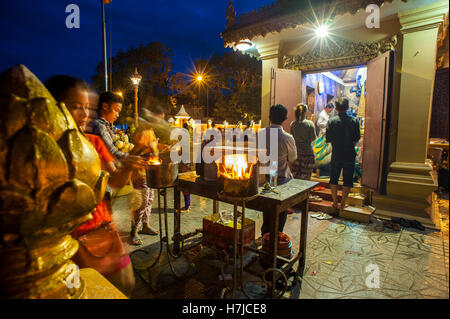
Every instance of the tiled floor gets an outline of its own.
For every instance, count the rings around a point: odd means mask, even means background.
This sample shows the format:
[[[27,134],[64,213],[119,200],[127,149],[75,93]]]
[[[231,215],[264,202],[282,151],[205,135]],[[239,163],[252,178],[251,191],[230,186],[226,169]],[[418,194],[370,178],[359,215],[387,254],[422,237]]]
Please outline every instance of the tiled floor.
[[[427,233],[410,229],[404,229],[398,232],[383,228],[382,224],[375,220],[370,224],[365,225],[346,221],[336,220],[329,228],[308,244],[307,264],[305,270],[300,298],[449,298],[448,257],[448,240],[427,235]]]
[[[403,229],[397,232],[384,228],[381,222],[375,219],[370,224],[365,224],[338,219],[320,221],[310,217],[309,221],[306,265],[300,292],[295,287],[285,293],[284,298],[300,299],[307,298],[331,298],[336,299],[347,298],[449,298],[448,256],[449,252],[448,230],[443,233],[410,229]],[[183,281],[177,280],[173,286],[164,288],[164,292],[152,289],[137,275],[138,281],[133,298],[184,298],[187,290],[192,292],[188,295],[193,298],[191,283],[210,289],[213,298],[219,298],[220,284],[215,291],[211,283],[217,286],[217,278],[219,271],[215,267],[205,268]],[[192,195],[190,212],[182,217],[182,232],[186,233],[202,227],[202,217],[212,214],[212,201]],[[128,240],[130,220],[126,198],[120,198],[113,203],[115,221],[124,241]],[[292,239],[294,250],[298,245],[298,231],[300,223],[300,213],[288,215],[285,231]],[[262,214],[255,211],[247,210],[247,217],[255,220],[257,238],[262,222]],[[159,236],[149,236],[143,235],[144,247],[159,248]],[[151,220],[154,226],[158,226],[158,212],[155,208]],[[173,194],[169,190],[168,195],[169,210],[173,205]],[[232,205],[221,204],[220,210],[232,211]],[[169,212],[169,229],[173,226],[173,215]],[[207,293],[199,293],[197,298],[203,298]],[[141,248],[129,245],[130,251]],[[168,267],[163,261],[160,267]],[[205,273],[211,272],[209,279]],[[199,268],[200,262],[195,262]]]

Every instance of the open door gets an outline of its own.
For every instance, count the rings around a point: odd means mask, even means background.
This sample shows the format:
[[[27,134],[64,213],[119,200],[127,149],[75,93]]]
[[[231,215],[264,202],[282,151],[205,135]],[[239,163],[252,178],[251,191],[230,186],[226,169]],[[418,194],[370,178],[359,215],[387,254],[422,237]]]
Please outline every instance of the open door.
[[[288,110],[288,119],[282,124],[285,131],[290,133],[290,124],[295,118],[294,108],[302,99],[302,71],[282,69],[272,69],[271,86],[271,106],[275,104],[283,104]]]
[[[394,51],[389,51],[370,61],[367,66],[366,95],[365,120],[363,148],[362,173],[362,185],[383,194],[385,191],[385,181],[387,170],[387,156],[390,119],[392,95]]]

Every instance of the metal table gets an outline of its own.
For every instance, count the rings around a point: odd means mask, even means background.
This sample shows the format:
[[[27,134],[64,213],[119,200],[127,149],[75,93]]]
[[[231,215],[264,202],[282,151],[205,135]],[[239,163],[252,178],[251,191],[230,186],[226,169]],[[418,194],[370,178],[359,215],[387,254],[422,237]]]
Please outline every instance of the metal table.
[[[306,256],[306,241],[308,221],[308,202],[310,191],[320,183],[310,181],[295,179],[292,180],[282,185],[277,187],[278,193],[273,192],[261,194],[262,188],[260,188],[260,194],[254,199],[247,202],[246,207],[254,210],[261,211],[265,214],[275,214],[274,222],[270,225],[269,258],[273,269],[277,268],[277,260],[281,260],[286,262],[282,269],[285,270],[289,268],[298,260],[297,274],[302,278]],[[300,238],[299,250],[296,256],[288,260],[276,254],[278,250],[278,240],[279,214],[289,208],[296,206],[302,211],[301,217]],[[213,200],[214,204],[214,213],[218,213],[218,201],[226,202],[232,204],[234,203],[225,199],[218,194],[220,190],[218,183],[207,183],[200,180],[200,177],[193,172],[180,173],[178,177],[178,182],[174,190],[174,207],[176,211],[180,210],[181,191],[183,191]],[[180,214],[174,214],[174,234],[181,234],[181,218]],[[277,278],[274,271],[271,277],[271,286],[269,290],[269,297],[275,297],[275,282]],[[181,236],[174,236],[174,250],[176,254],[181,248],[181,243],[176,239]],[[247,246],[245,248],[252,248]]]

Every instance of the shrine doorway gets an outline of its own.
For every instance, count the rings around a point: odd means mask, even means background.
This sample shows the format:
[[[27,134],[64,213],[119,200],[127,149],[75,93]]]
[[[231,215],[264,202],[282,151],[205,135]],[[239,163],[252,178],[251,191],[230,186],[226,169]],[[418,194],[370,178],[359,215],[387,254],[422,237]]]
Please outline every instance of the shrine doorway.
[[[315,120],[328,103],[344,96],[350,99],[350,108],[349,113],[353,116],[357,117],[360,123],[362,137],[357,146],[359,154],[358,158],[361,170],[361,185],[376,191],[380,194],[385,193],[387,170],[389,165],[388,160],[390,116],[392,104],[393,64],[394,60],[394,51],[389,51],[373,59],[364,65],[344,67],[340,69],[307,71],[280,69],[274,69],[271,86],[271,105],[281,103],[289,109],[288,118],[283,125],[286,131],[290,132],[290,123],[295,119],[294,112],[294,106],[301,102],[312,106],[314,100],[313,116]]]

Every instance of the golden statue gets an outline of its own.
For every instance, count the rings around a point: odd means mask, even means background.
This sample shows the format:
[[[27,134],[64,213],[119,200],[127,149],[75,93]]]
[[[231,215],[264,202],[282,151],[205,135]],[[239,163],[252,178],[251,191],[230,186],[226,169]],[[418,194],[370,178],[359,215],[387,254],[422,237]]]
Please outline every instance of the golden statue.
[[[70,259],[78,250],[78,243],[69,234],[91,218],[90,214],[104,196],[109,174],[102,171],[97,153],[89,141],[78,128],[69,112],[64,104],[58,104],[40,81],[24,65],[18,65],[0,74],[0,256],[0,298],[62,298],[125,297],[100,275],[91,269],[79,274],[78,269]],[[95,296],[88,292],[88,282],[92,280],[105,295]]]

